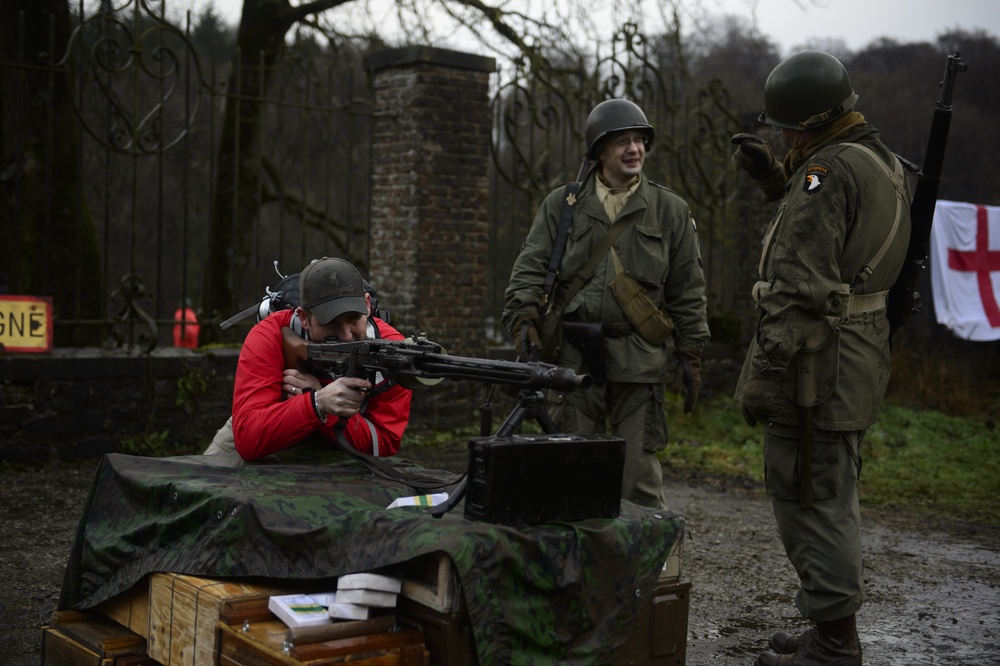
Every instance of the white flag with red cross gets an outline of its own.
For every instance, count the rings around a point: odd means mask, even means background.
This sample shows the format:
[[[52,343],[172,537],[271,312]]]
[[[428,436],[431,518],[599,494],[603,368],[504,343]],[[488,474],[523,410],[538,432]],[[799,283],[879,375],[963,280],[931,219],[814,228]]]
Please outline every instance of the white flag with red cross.
[[[930,253],[932,289],[937,321],[946,326],[957,336],[967,340],[982,341],[1000,340],[1000,207],[949,201],[937,201],[932,228]]]

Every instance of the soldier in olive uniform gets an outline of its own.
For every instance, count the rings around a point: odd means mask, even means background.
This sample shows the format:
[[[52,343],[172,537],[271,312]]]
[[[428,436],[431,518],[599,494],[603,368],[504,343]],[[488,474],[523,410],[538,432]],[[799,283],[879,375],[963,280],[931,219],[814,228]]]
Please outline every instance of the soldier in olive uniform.
[[[576,347],[571,341],[542,351],[547,360],[595,377],[593,389],[569,393],[549,391],[545,406],[560,432],[605,435],[609,421],[612,435],[626,440],[626,457],[622,497],[644,506],[663,507],[662,468],[656,454],[666,445],[667,429],[663,403],[669,354],[669,325],[650,343],[631,323],[610,288],[617,275],[627,270],[660,319],[673,322],[674,353],[691,405],[700,385],[701,350],[708,337],[705,286],[696,228],[687,203],[672,191],[649,181],[641,170],[655,135],[642,110],[631,101],[617,99],[601,102],[591,112],[586,123],[587,159],[595,163],[581,182],[579,193],[571,198],[572,217],[551,300],[567,323],[596,325],[598,339]],[[521,341],[541,348],[538,332],[541,296],[567,194],[565,185],[552,192],[540,206],[514,267],[505,295],[503,323],[512,332],[521,358],[531,358]],[[610,249],[599,247],[617,221],[619,234]]]
[[[767,486],[781,539],[801,582],[795,601],[800,613],[816,625],[798,637],[780,631],[757,661],[758,666],[859,665],[862,661],[855,617],[864,600],[857,480],[861,469],[861,444],[867,428],[875,422],[889,378],[890,358],[886,297],[904,262],[910,231],[910,191],[899,159],[880,141],[878,132],[853,108],[858,97],[841,62],[829,54],[809,50],[786,59],[771,72],[765,84],[765,110],[760,120],[779,129],[791,147],[782,164],[776,163],[767,144],[753,134],[736,135],[734,161],[761,187],[767,200],[781,200],[766,233],[753,297],[760,316],[735,394],[749,425],[764,424],[764,461]]]

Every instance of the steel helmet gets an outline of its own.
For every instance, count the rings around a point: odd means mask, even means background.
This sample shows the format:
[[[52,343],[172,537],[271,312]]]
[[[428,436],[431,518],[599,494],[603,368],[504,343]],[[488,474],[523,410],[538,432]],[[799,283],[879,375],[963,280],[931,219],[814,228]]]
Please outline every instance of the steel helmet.
[[[767,78],[764,91],[765,110],[760,116],[759,121],[781,128],[802,130],[824,125],[849,111],[858,99],[845,68],[837,58],[827,53],[816,51],[804,51],[788,58],[777,65]]]
[[[586,158],[590,160],[595,160],[602,140],[612,133],[630,129],[636,129],[643,130],[646,136],[646,150],[650,149],[655,136],[654,128],[648,124],[646,116],[640,107],[631,101],[623,99],[611,99],[602,102],[595,106],[588,116],[585,127],[585,138],[587,147]]]

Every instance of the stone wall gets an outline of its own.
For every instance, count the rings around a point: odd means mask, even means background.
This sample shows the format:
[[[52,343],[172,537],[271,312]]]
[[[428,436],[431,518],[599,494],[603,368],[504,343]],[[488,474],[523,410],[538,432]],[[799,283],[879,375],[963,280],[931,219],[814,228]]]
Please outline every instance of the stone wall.
[[[19,463],[98,457],[116,451],[150,455],[201,453],[231,411],[233,383],[238,350],[232,349],[204,352],[167,348],[146,355],[119,350],[89,349],[58,349],[51,355],[0,355],[0,461]]]

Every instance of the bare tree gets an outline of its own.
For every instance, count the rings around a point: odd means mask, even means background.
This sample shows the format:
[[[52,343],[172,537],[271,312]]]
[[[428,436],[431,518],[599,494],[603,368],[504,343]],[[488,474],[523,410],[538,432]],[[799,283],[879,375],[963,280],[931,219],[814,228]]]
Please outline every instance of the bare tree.
[[[261,185],[258,155],[261,127],[260,99],[269,87],[277,65],[286,51],[286,36],[296,25],[307,25],[333,38],[342,37],[334,28],[321,20],[323,13],[347,3],[351,0],[319,0],[293,5],[287,0],[245,0],[237,37],[235,63],[228,85],[230,94],[225,110],[221,137],[204,287],[204,310],[216,316],[235,309],[235,294],[231,256],[243,249],[257,211],[256,194]],[[524,40],[527,17],[475,0],[459,0],[447,12],[456,22],[470,24],[476,16],[487,23],[502,40],[530,58],[539,56]],[[424,11],[421,6],[400,0],[399,15],[404,19]],[[543,27],[545,22],[532,22]]]

